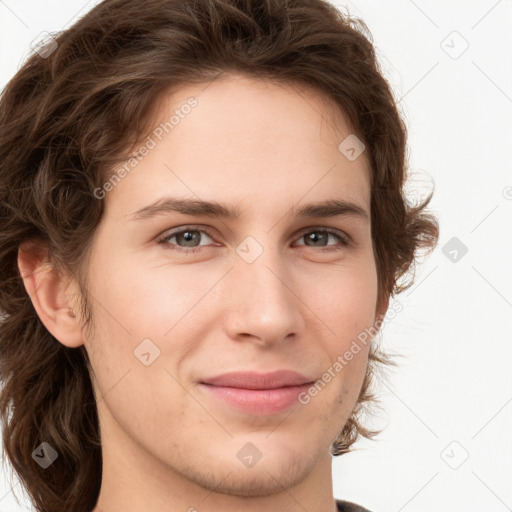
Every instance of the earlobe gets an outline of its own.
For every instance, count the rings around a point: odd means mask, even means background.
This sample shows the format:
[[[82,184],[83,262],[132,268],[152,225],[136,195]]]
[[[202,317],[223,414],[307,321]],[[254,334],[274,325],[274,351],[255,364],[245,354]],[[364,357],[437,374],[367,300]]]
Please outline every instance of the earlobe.
[[[19,246],[18,255],[18,267],[26,290],[41,321],[49,332],[64,345],[70,348],[76,348],[83,344],[81,328],[66,291],[71,283],[70,279],[58,274],[50,263],[47,255],[47,251],[38,244],[33,242],[25,242]]]

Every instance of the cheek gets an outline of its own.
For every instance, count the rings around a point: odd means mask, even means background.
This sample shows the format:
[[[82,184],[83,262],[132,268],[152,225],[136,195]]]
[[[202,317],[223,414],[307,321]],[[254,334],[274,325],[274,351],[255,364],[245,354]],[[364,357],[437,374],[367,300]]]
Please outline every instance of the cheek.
[[[340,400],[345,400],[355,403],[365,375],[368,361],[368,355],[371,343],[372,328],[375,323],[375,306],[377,295],[377,280],[375,268],[369,265],[358,269],[351,269],[329,283],[323,294],[317,293],[316,298],[316,308],[322,321],[328,328],[324,341],[324,348],[328,355],[330,364],[323,375],[322,380],[336,380]]]
[[[160,339],[191,311],[201,298],[205,295],[215,282],[215,272],[199,272],[184,265],[153,265],[121,254],[116,260],[124,262],[118,265],[106,264],[98,262],[93,277],[95,285],[93,292],[97,300],[93,306],[100,311],[101,325],[108,325],[123,336],[130,336],[133,340],[154,337]]]
[[[374,325],[375,321],[375,308],[377,296],[377,279],[375,267],[371,264],[362,265],[348,267],[330,275],[324,276],[321,287],[309,288],[308,300],[314,301],[314,307],[320,318],[330,328],[331,336],[327,339],[334,339],[339,350],[343,349],[347,342],[355,338],[362,332]]]
[[[164,265],[134,271],[122,266],[113,268],[106,274],[97,276],[99,285],[95,292],[102,307],[96,308],[104,339],[117,340],[118,351],[128,349],[128,357],[142,340],[148,338],[165,345],[171,341],[176,354],[181,352],[179,339],[187,342],[187,350],[192,350],[191,331],[196,334],[218,322],[224,309],[230,306],[229,298],[233,293],[232,286],[243,286],[243,283],[235,283],[229,276],[221,283],[226,269],[207,265],[184,265]],[[299,268],[297,272],[290,271],[288,275],[292,292],[287,296],[301,312],[304,319],[306,331],[303,336],[318,340],[332,360],[345,353],[358,335],[374,324],[377,288],[375,267],[361,260],[356,264],[323,266],[309,262],[307,268]],[[369,349],[363,345],[359,353],[364,354]]]

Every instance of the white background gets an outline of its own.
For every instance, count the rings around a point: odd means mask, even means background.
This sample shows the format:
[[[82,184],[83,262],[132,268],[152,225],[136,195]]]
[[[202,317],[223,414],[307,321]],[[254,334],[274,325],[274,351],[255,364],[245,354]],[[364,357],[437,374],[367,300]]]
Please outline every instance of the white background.
[[[415,286],[397,297],[404,310],[385,324],[383,334],[384,346],[405,356],[399,368],[380,384],[383,410],[374,423],[387,428],[374,442],[358,442],[356,452],[333,459],[335,497],[359,502],[374,512],[453,512],[504,512],[512,509],[512,374],[510,370],[512,350],[512,164],[509,151],[512,143],[512,0],[445,1],[437,0],[398,0],[386,1],[356,0],[336,3],[364,19],[373,35],[384,72],[392,85],[409,126],[410,165],[419,185],[435,182],[435,195],[430,207],[439,217],[441,232],[439,247],[417,270]],[[65,29],[98,2],[45,0],[0,0],[0,89],[12,77],[30,50],[30,43],[41,32]],[[11,493],[6,474],[0,482],[0,512],[31,510],[28,502],[18,507]],[[455,236],[469,251],[454,263],[441,250]]]

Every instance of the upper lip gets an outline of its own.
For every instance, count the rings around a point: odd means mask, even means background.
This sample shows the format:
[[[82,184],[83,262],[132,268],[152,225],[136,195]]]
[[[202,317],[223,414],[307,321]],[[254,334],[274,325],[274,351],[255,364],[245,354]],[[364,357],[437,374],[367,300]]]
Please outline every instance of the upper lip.
[[[302,385],[313,382],[314,380],[292,370],[279,370],[267,373],[249,372],[230,372],[200,381],[204,384],[208,384],[217,386],[250,389],[275,389],[290,386],[295,386]]]

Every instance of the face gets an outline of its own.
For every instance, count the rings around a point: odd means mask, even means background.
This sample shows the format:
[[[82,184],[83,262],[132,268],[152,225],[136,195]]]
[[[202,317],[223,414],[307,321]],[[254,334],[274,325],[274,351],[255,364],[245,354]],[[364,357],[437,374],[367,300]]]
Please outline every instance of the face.
[[[161,101],[155,132],[145,142],[144,156],[107,192],[105,215],[95,234],[87,272],[95,323],[94,338],[84,339],[94,372],[93,383],[98,401],[104,457],[132,462],[138,470],[181,475],[188,481],[225,494],[251,495],[266,493],[297,484],[327,460],[331,445],[355,406],[367,365],[368,345],[362,347],[340,371],[332,369],[363,330],[376,322],[377,277],[371,238],[369,169],[365,153],[353,161],[337,148],[352,132],[334,105],[315,91],[231,75],[208,84],[186,86]],[[261,374],[287,369],[301,374],[306,385],[278,389],[259,391],[236,388],[204,383],[227,372],[253,372]],[[168,199],[212,202],[239,216],[219,216],[204,208],[145,208]],[[329,216],[324,209],[303,210],[306,205],[342,200],[367,213],[340,209]],[[170,130],[160,128],[177,108],[180,114]],[[193,108],[181,108],[191,96],[196,99]],[[308,393],[315,380],[325,383]],[[331,367],[331,379],[322,377]]]

